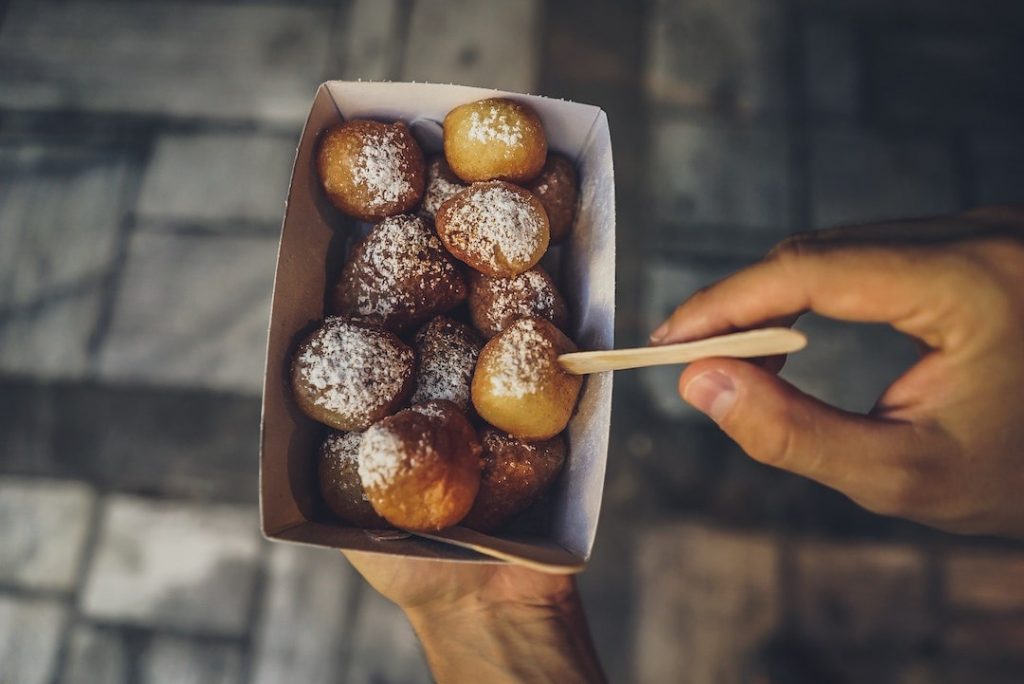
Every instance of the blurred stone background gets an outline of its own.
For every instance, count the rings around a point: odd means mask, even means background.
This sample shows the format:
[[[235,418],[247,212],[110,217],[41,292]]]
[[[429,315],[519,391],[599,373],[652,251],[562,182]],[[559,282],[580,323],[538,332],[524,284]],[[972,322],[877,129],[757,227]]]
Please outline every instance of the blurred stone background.
[[[637,345],[673,306],[699,287],[750,262],[789,232],[840,223],[951,211],[991,202],[1024,201],[1024,4],[1011,0],[750,0],[626,1],[236,0],[207,1],[0,0],[0,680],[3,684],[320,682],[396,683],[429,681],[418,646],[399,611],[371,592],[336,553],[267,543],[257,533],[256,489],[259,392],[277,234],[294,146],[317,83],[329,78],[425,80],[494,86],[599,104],[609,113],[615,146],[619,213],[618,342]],[[865,513],[834,492],[754,464],[676,397],[674,369],[619,374],[603,516],[592,564],[581,580],[601,657],[612,682],[752,682],[1006,683],[1024,680],[1024,552],[1009,542],[952,537]],[[867,410],[881,389],[914,359],[909,344],[883,328],[802,320],[813,342],[785,371],[802,388],[853,410]]]

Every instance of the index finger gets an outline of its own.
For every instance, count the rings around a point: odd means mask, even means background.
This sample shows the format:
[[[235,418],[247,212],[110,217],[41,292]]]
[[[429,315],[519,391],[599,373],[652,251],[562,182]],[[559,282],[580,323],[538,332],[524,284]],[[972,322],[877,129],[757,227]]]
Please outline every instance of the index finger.
[[[927,340],[930,336],[936,309],[934,302],[936,294],[934,250],[920,247],[898,248],[874,245],[830,244],[795,240],[785,243],[763,260],[696,293],[677,308],[652,340],[661,344],[699,339],[713,335],[761,326],[770,321],[796,316],[809,310],[835,319],[864,322],[883,322]]]

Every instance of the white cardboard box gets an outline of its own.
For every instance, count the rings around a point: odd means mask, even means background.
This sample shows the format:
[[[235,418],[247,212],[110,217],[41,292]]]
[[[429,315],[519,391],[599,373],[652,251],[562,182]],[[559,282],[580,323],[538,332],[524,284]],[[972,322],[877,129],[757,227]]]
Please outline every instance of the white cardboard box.
[[[316,484],[316,452],[326,429],[302,414],[292,399],[288,372],[294,347],[324,316],[325,294],[338,272],[357,224],[334,210],[322,193],[315,168],[315,149],[320,133],[343,119],[366,118],[410,123],[429,149],[431,133],[455,105],[499,95],[528,103],[539,113],[548,135],[550,148],[576,160],[581,185],[579,212],[569,240],[561,246],[559,282],[574,318],[569,334],[582,349],[612,349],[614,322],[615,226],[614,181],[610,135],[606,114],[597,107],[541,97],[454,85],[330,81],[319,87],[297,151],[281,234],[269,330],[261,423],[260,480],[261,527],[268,539],[399,555],[492,563],[498,557],[556,572],[576,572],[589,560],[596,533],[607,458],[612,392],[611,373],[588,376],[566,435],[569,447],[565,469],[547,497],[544,526],[527,535],[487,535],[458,527],[434,535],[387,538],[335,522],[322,510]]]

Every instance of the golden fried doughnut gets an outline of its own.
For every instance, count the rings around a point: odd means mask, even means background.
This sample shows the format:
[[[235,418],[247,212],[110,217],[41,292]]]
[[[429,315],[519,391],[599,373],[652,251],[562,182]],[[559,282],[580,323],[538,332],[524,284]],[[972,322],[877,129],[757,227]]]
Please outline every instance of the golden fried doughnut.
[[[498,527],[529,506],[549,487],[561,470],[565,459],[566,449],[564,439],[560,436],[541,442],[526,442],[494,429],[485,429],[481,435],[483,467],[480,488],[472,508],[460,524],[479,531],[488,532]]]
[[[557,328],[564,330],[569,325],[567,304],[551,278],[539,265],[511,278],[496,278],[476,273],[469,274],[469,290],[468,303],[471,316],[475,327],[489,339],[506,328],[516,319],[534,315],[550,320]]]
[[[415,354],[394,334],[374,325],[335,316],[326,318],[325,322],[300,344],[293,359],[291,376],[294,396],[300,409],[311,418],[341,431],[363,430],[401,405],[412,391],[415,374]]]
[[[484,183],[475,183],[442,204],[435,215],[435,226],[440,239],[454,256],[478,271],[494,277],[511,277],[534,266],[547,249],[549,241],[548,219],[540,200],[527,190],[503,181],[491,181]]]
[[[500,179],[518,183],[528,182],[537,176],[544,164],[547,152],[547,141],[543,126],[536,112],[530,106],[505,98],[491,98],[465,104],[450,111],[445,118],[443,126],[443,142],[446,159],[457,176],[468,182]]]
[[[420,323],[459,304],[466,297],[467,288],[456,261],[447,252],[425,219],[412,215],[400,215],[387,218],[377,225],[352,249],[335,290],[333,302],[336,312],[381,324],[390,330],[401,330]]]
[[[428,160],[426,168],[426,185],[422,204],[420,210],[421,214],[433,220],[440,205],[445,201],[465,188],[466,184],[452,172],[443,155],[438,154]]]
[[[571,418],[582,383],[582,378],[568,373],[558,364],[557,357],[563,353],[576,351],[575,345],[549,321],[538,317],[520,318],[487,343],[480,353],[471,386],[471,399],[480,417],[496,427],[516,437],[530,441],[548,440],[562,431]]]
[[[340,432],[330,431],[323,443],[318,454],[318,479],[320,491],[327,506],[335,516],[352,525],[365,528],[381,528],[390,526],[372,508],[358,475],[358,450],[362,440],[363,432]]]
[[[350,120],[326,130],[321,138],[317,156],[317,167],[321,182],[332,204],[344,212],[362,221],[374,222],[389,216],[404,213],[415,209],[423,195],[425,170],[423,153],[403,122],[388,124],[367,120]]]
[[[470,404],[470,385],[477,358],[483,342],[478,333],[467,325],[439,315],[422,327],[416,334],[414,345],[419,363],[416,379],[416,385],[411,400],[413,404],[439,399],[451,401],[462,410],[467,410]]]
[[[571,161],[562,155],[553,153],[548,155],[546,163],[540,174],[527,188],[539,198],[545,209],[549,219],[550,243],[556,244],[562,241],[571,230],[576,212],[578,193],[578,183],[575,169]]]
[[[359,452],[359,475],[373,508],[391,524],[404,529],[435,532],[458,523],[471,508],[480,484],[480,444],[474,430],[462,412],[451,402],[440,400],[416,405],[378,422],[365,432]]]

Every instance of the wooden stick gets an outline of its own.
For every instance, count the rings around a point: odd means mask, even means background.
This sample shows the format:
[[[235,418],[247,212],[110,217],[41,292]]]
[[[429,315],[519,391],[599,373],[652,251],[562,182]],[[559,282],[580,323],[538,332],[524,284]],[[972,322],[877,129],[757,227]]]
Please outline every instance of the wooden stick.
[[[567,372],[578,375],[659,365],[682,364],[709,357],[723,357],[749,358],[784,354],[797,351],[805,347],[807,342],[804,334],[788,328],[777,327],[754,330],[724,335],[691,342],[639,348],[568,353],[559,356],[559,362]]]

